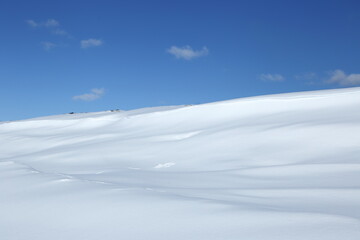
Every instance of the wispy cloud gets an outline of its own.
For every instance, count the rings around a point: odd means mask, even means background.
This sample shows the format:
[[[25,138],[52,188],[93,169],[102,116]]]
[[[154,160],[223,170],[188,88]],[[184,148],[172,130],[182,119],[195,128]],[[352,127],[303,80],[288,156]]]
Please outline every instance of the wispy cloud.
[[[41,42],[41,46],[42,45],[44,50],[48,51],[53,48],[56,47],[56,43],[55,45],[54,43],[45,41],[46,42]]]
[[[182,47],[173,46],[168,49],[167,50],[168,53],[173,55],[177,58],[180,59],[191,60],[191,59],[200,57],[205,56],[209,54],[209,50],[205,46],[200,50],[193,50],[190,46],[186,46]]]
[[[40,22],[36,22],[35,20],[26,20],[26,22],[30,27],[43,30],[48,31],[56,35],[70,36],[67,32],[61,29],[57,28],[60,24],[57,20],[53,19],[48,19],[48,20]],[[41,44],[43,47],[43,49],[48,51],[49,50],[57,46],[59,46],[58,45],[52,42],[46,41],[41,42]]]
[[[64,30],[60,29],[56,29],[50,32],[54,34],[55,35],[66,36],[70,35]]]
[[[26,20],[26,22],[29,26],[33,27],[37,27],[38,26],[38,22],[37,24],[34,20]]]
[[[48,19],[45,21],[36,21],[32,19],[26,20],[26,24],[32,28],[43,31],[46,31],[54,35],[65,37],[69,39],[74,39],[74,37],[61,27],[59,21],[56,20],[51,18],[52,19]],[[97,47],[103,45],[104,43],[101,39],[89,38],[90,39],[85,39],[80,41],[80,46],[84,49],[92,47]],[[64,44],[56,44],[52,42],[46,41],[42,41],[41,44],[45,50],[49,50],[55,47],[57,47],[64,46]]]
[[[351,74],[347,75],[344,71],[338,69],[329,73],[330,77],[330,78],[325,81],[326,83],[333,84],[337,84],[343,86],[351,86],[360,85],[360,74]]]
[[[58,21],[54,19],[48,19],[44,24],[45,27],[56,27],[60,25]]]
[[[56,27],[60,25],[58,21],[54,19],[49,19],[43,22],[37,22],[33,20],[26,20],[26,23],[30,26],[35,28],[38,27]]]
[[[259,79],[263,81],[280,82],[281,82],[285,81],[285,77],[280,74],[271,74],[267,73],[269,74],[263,74],[259,75]]]
[[[86,93],[81,95],[74,96],[73,99],[74,100],[91,101],[98,99],[103,96],[105,92],[104,88],[93,88],[90,93]]]
[[[80,42],[81,48],[84,48],[95,47],[103,45],[103,41],[99,39],[95,39],[91,38],[92,39],[82,40]]]

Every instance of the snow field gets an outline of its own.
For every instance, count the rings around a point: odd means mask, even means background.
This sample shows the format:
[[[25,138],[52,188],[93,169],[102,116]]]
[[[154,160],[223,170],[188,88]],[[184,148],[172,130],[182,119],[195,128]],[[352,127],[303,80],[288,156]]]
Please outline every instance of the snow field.
[[[175,106],[141,109],[130,111],[71,114],[0,123],[0,237],[5,240],[46,239],[95,239],[265,239],[330,239],[360,239],[360,104],[360,87],[338,90],[310,92],[254,97],[192,106]]]

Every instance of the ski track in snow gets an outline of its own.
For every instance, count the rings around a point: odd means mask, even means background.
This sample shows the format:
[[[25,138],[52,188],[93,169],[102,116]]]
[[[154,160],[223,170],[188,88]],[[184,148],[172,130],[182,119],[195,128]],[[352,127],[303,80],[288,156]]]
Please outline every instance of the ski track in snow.
[[[104,239],[284,239],[360,239],[360,111],[360,87],[338,90],[309,92],[263,96],[190,106],[177,106],[150,108],[129,111],[69,114],[18,121],[0,123],[0,237],[5,240],[46,239],[87,239],[91,240]]]

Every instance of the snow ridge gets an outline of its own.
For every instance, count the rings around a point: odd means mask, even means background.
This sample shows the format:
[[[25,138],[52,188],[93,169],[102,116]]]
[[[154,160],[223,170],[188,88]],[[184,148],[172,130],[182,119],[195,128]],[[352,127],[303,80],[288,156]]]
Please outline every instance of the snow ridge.
[[[264,239],[346,239],[360,239],[360,122],[360,87],[348,89],[282,94],[239,99],[192,106],[174,106],[122,111],[58,115],[11,122],[0,123],[0,229],[1,239],[10,240],[41,239],[87,239],[91,240],[104,239]]]

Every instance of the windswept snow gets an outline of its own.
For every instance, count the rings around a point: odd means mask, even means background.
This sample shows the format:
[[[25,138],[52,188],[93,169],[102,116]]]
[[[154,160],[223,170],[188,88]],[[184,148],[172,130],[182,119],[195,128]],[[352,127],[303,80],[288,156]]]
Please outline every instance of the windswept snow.
[[[123,239],[136,240],[185,239],[222,240],[227,239],[298,240],[356,240],[360,238],[360,88],[284,94],[239,99],[193,106],[175,106],[123,111],[58,115],[19,121],[0,123],[0,240],[78,240]]]

